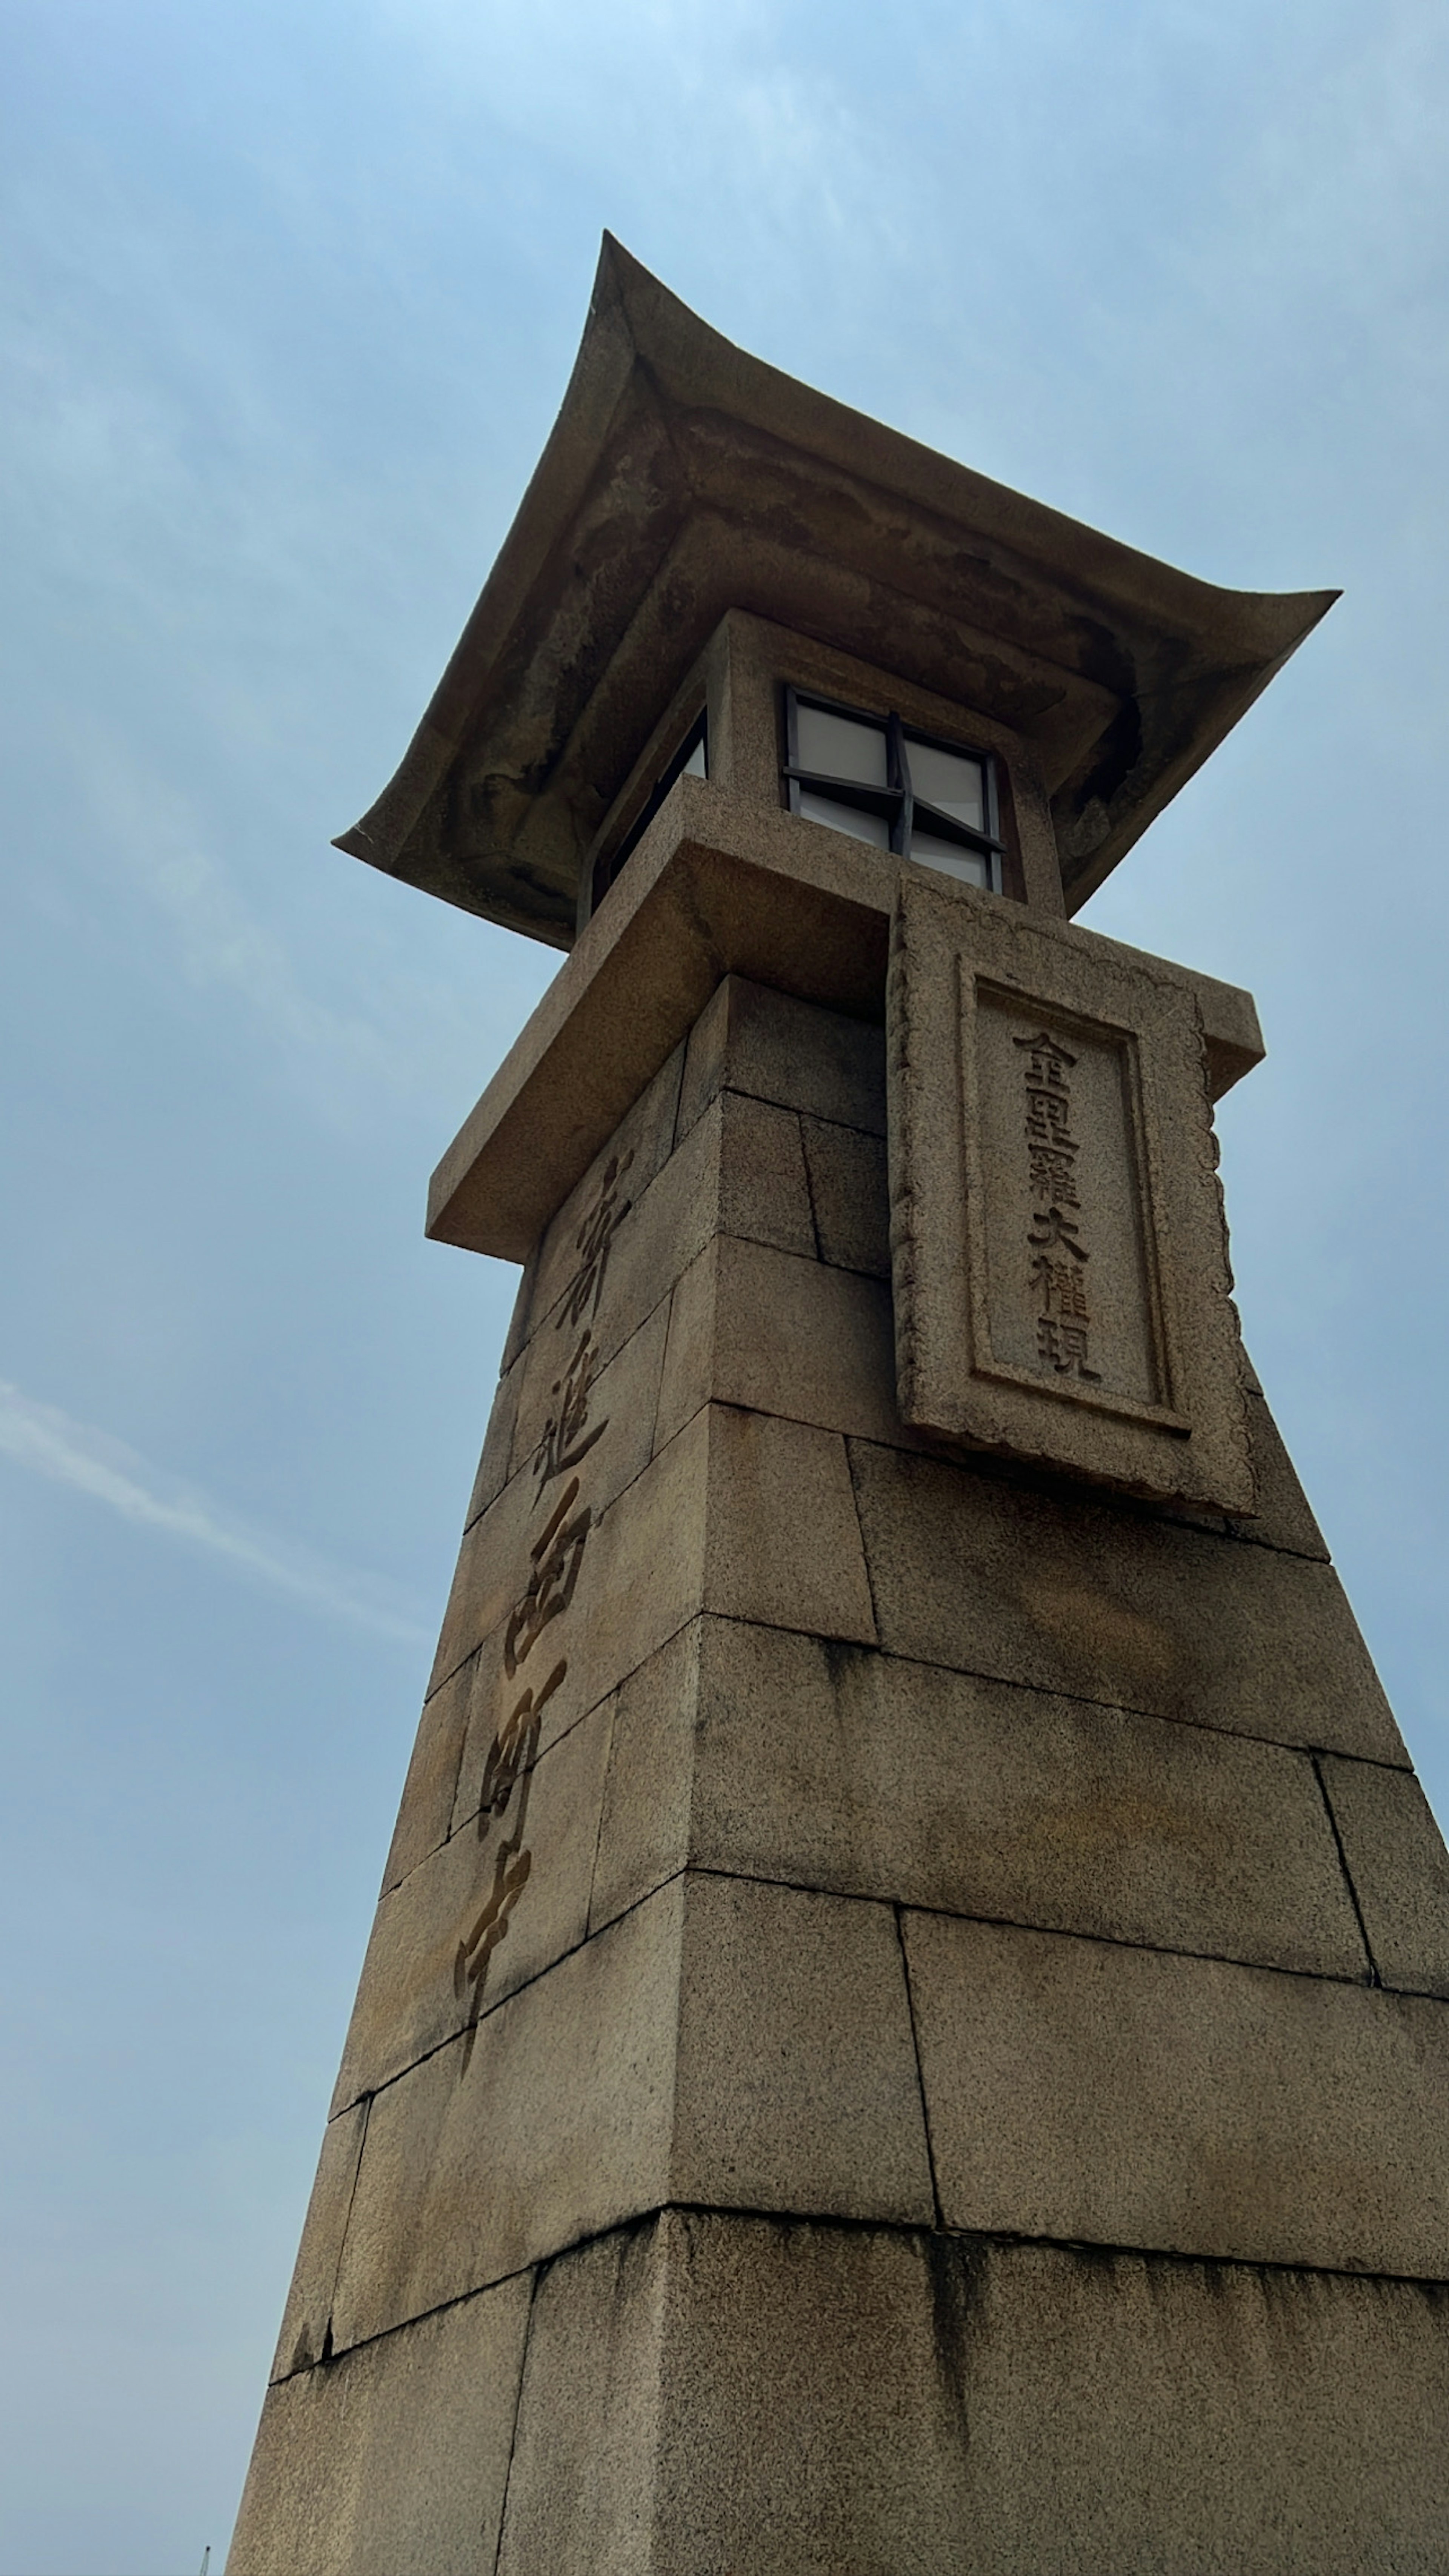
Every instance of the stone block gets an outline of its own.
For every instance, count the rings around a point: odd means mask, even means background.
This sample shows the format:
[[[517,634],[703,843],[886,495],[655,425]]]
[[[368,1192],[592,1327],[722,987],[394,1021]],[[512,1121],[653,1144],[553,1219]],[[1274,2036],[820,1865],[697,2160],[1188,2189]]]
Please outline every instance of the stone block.
[[[619,1229],[609,1255],[609,1266],[592,1333],[602,1358],[607,1358],[655,1307],[718,1229],[724,1125],[723,1105],[716,1103],[704,1120],[695,1126]]]
[[[674,1292],[657,1430],[662,1441],[710,1400],[869,1438],[911,1442],[896,1413],[890,1292],[885,1283],[721,1235],[693,1264]]]
[[[884,1138],[886,1130],[885,1042],[882,1028],[735,975],[726,976],[690,1036],[679,1110],[679,1135],[683,1136],[718,1093],[726,1088]]]
[[[537,1240],[528,1248],[526,1257],[521,1256],[521,1274],[500,1359],[500,1378],[507,1375],[524,1348],[528,1339],[539,1246]]]
[[[515,1473],[496,1500],[464,1532],[443,1619],[428,1688],[429,1701],[507,1617],[526,1580],[529,1567],[529,1519],[534,1497],[531,1478]]]
[[[694,1618],[632,1672],[617,1694],[590,1908],[590,1929],[598,1929],[685,1868],[691,1845],[691,1815],[695,1781],[701,1639],[711,1624]],[[738,1630],[744,1636],[759,1634],[790,1644],[780,1631]],[[761,1710],[761,1725],[768,1727],[771,1711]]]
[[[334,2343],[340,2351],[506,2276],[666,2200],[674,2093],[682,1890],[677,1882],[575,1951],[379,2093],[372,2103],[332,2311]]]
[[[844,1439],[801,1423],[712,1406],[700,1419],[709,1425],[709,1506],[705,1536],[706,1558],[703,1606],[730,1617],[868,1643],[876,1641],[874,1618]]]
[[[674,2576],[777,2576],[780,2569],[830,2576],[1165,2576],[1361,2576],[1369,2568],[1438,2569],[1448,2481],[1438,2423],[1449,2382],[1448,2320],[1439,2301],[1407,2285],[1098,2258],[1025,2246],[974,2248],[915,2238],[705,2218],[672,2221],[685,2241],[667,2263],[655,2559]],[[719,2426],[718,2450],[700,2442],[702,2423]]]
[[[540,2277],[530,2328],[497,2576],[653,2576],[658,2564],[652,2546],[658,2467],[659,2374],[668,2267],[662,2246],[679,2222],[652,2217],[638,2225],[571,2249]]]
[[[816,1235],[799,1118],[791,1111],[727,1091],[720,1098],[720,1173],[717,1223],[719,1231],[811,1260],[816,1257]]]
[[[620,1227],[594,1333],[601,1350],[607,1356],[717,1234],[724,1231],[814,1258],[815,1236],[798,1123],[789,1113],[728,1093],[718,1096],[693,1128],[632,1217]]]
[[[685,1050],[681,1043],[643,1090],[558,1208],[542,1235],[531,1265],[533,1272],[525,1336],[530,1338],[554,1309],[585,1259],[578,1240],[581,1226],[597,1204],[609,1165],[623,1166],[617,1186],[617,1198],[635,1214],[655,1179],[672,1155]]]
[[[501,1375],[491,1409],[483,1447],[464,1522],[468,1528],[497,1497],[509,1476],[519,1395],[523,1380],[522,1353]]]
[[[567,1668],[547,1701],[541,1743],[545,1746],[603,1698],[703,1607],[745,1619],[867,1641],[874,1635],[870,1599],[844,1443],[839,1437],[804,1425],[711,1407],[700,1410],[587,1531],[566,1616],[544,1628],[513,1676],[507,1673],[500,1611],[478,1658],[460,1785],[467,1785],[518,1691],[561,1658]],[[503,1511],[520,1479],[516,1477],[495,1511]],[[528,1561],[516,1539],[513,1565]],[[471,1598],[483,1599],[481,1571]]]
[[[465,1802],[481,1777],[489,1747],[526,1687],[549,1685],[539,1745],[544,1750],[705,1606],[730,1616],[864,1640],[873,1635],[869,1595],[843,1442],[812,1427],[713,1408],[701,1409],[586,1532],[566,1615],[545,1627],[509,1674],[505,1654],[508,1632],[497,1604],[519,1597],[495,1579],[493,1626],[477,1657],[458,1795]],[[528,1565],[515,1531],[513,1564]],[[495,1511],[502,1512],[521,1480],[516,1477]],[[484,1601],[481,1569],[470,1599]]]
[[[982,1471],[854,1442],[851,1459],[882,1645],[900,1655],[1281,1742],[1329,1748],[1407,1767],[1407,1754],[1349,1607],[1331,1568],[1077,1492],[1069,1497]]]
[[[587,1545],[613,1501],[636,1480],[649,1457],[667,1327],[667,1308],[661,1305],[612,1357],[593,1368],[590,1354],[546,1326],[529,1348],[520,1402],[517,1440],[520,1462],[499,1497],[464,1534],[435,1659],[431,1690],[502,1628],[534,1577],[536,1551],[571,1483],[578,1482],[567,1525],[588,1513]],[[549,1452],[545,1438],[547,1422],[559,1419],[561,1369],[583,1408],[568,1415],[572,1430]]]
[[[1449,2197],[1444,2188],[1444,2136],[1449,2114],[1449,2007],[1333,1981],[911,1912],[903,1921],[935,2173],[947,2227],[1213,2257],[1449,2280]]]
[[[650,1312],[623,1341],[614,1345],[588,1328],[559,1330],[556,1318],[535,1335],[523,1362],[511,1470],[526,1480],[532,1520],[545,1520],[568,1474],[576,1472],[594,1510],[600,1513],[641,1471],[651,1455],[660,1376],[668,1322],[667,1284]]]
[[[1411,1773],[1325,1755],[1319,1764],[1375,1967],[1386,1987],[1449,1997],[1449,1852],[1420,1785]]]
[[[508,2475],[532,2286],[528,2274],[270,2389],[227,2562],[233,2576],[403,2576],[475,2576],[494,2565]]]
[[[535,2300],[499,2576],[884,2576],[1367,2576],[1440,2576],[1449,2494],[1443,2415],[1449,2399],[1449,2299],[1414,2283],[672,2211],[642,2230],[579,2247],[550,2269]]]
[[[685,1880],[676,2095],[669,2196],[678,2201],[929,2223],[933,2196],[900,1943],[890,1907],[707,1875]]]
[[[932,2337],[931,2268],[918,2240],[894,2234],[668,2213],[639,2235],[580,2248],[554,2266],[540,2288],[530,2341],[499,2576],[783,2576],[963,2576],[974,2563],[966,2451],[956,2398]]]
[[[326,2350],[337,2273],[365,2132],[368,2106],[359,2103],[328,2121],[271,2371],[274,2382],[310,2368]]]
[[[1265,1399],[1255,1385],[1248,1387],[1245,1398],[1250,1453],[1256,1490],[1256,1509],[1252,1519],[1229,1518],[1228,1527],[1236,1536],[1326,1562],[1330,1554]]]
[[[451,1828],[476,1658],[471,1657],[456,1668],[424,1703],[382,1882],[383,1892],[396,1885],[446,1840]]]
[[[382,1899],[375,1917],[334,2096],[334,2109],[380,2089],[581,1943],[585,1936],[613,1707],[607,1700],[524,1769],[481,1833],[476,1793],[471,1813],[447,1842]],[[491,1912],[502,1928],[494,1944],[480,1951],[476,1928]],[[516,1898],[510,1881],[526,1855],[527,1866]],[[460,1943],[473,1946],[459,1965]]]
[[[882,865],[879,854],[828,827],[735,799],[714,783],[677,779],[603,911],[594,917],[432,1177],[428,1201],[429,1236],[514,1261],[525,1258],[573,1184],[707,1006],[724,968],[874,1026],[881,1016],[893,895],[903,871]],[[1172,970],[1194,993],[1204,1020],[1204,1075],[1216,1097],[1262,1056],[1251,999],[1187,969]],[[1060,894],[1044,807],[1036,860],[1035,900],[1055,916]],[[1099,939],[1131,966],[1159,964]],[[1013,761],[1018,791],[1025,777],[1019,740]]]
[[[631,1678],[619,1702],[595,1882],[594,1921],[603,1920],[683,1866],[1348,1978],[1368,1978],[1363,1942],[1310,1755],[769,1629],[709,1619],[693,1624]]]
[[[1038,2247],[966,2245],[955,2252],[959,2289],[940,2298],[968,2442],[970,2576],[1302,2576],[1439,2576],[1449,2521],[1449,2454],[1441,2435],[1449,2393],[1449,2296],[1415,2283]],[[948,2556],[928,2564],[931,2576],[957,2576],[964,2561]]]
[[[823,1261],[885,1280],[890,1279],[889,1200],[885,1141],[879,1136],[813,1118],[802,1118],[801,1126],[820,1256]]]
[[[758,1144],[759,1104],[717,1098],[650,1185],[630,1201],[608,1243],[597,1303],[584,1312],[562,1301],[562,1285],[535,1338],[548,1343],[550,1334],[573,1340],[587,1327],[600,1367],[614,1355],[658,1305],[672,1284],[720,1229],[724,1201],[741,1232],[769,1237],[773,1225],[814,1249],[802,1156],[795,1190],[781,1177],[779,1153],[766,1151],[759,1174],[752,1168],[751,1149]],[[515,1434],[514,1459],[523,1456],[528,1433]],[[621,1206],[634,1174],[622,1179],[617,1204]],[[550,1352],[536,1365],[554,1375]]]
[[[522,1633],[515,1640],[515,1671],[507,1671],[508,1625],[497,1624],[478,1655],[459,1785],[458,1815],[476,1800],[491,1745],[529,1687],[542,1694],[541,1751],[592,1709],[697,1611],[705,1595],[706,1527],[710,1498],[711,1416],[701,1412],[586,1529],[567,1609],[530,1639]]]
[[[587,1328],[602,1365],[633,1334],[700,1250],[722,1229],[814,1258],[815,1231],[798,1121],[792,1113],[728,1092],[717,1097],[647,1185],[633,1167],[621,1168],[606,1206],[595,1178],[593,1196],[568,1204],[570,1265],[558,1258],[540,1259],[529,1383],[535,1387],[554,1374],[550,1336],[573,1343]],[[514,1465],[525,1454],[531,1437],[528,1392],[513,1446]],[[605,1230],[586,1224],[591,1212],[607,1220]],[[591,1246],[602,1256],[591,1269]]]

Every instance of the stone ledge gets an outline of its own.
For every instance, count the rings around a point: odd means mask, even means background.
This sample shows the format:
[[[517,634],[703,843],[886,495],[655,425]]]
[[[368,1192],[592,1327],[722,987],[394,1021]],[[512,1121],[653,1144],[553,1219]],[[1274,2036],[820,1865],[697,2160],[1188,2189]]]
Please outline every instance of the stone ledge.
[[[726,974],[734,973],[868,1022],[883,1019],[890,918],[897,873],[842,835],[746,804],[702,780],[679,779],[607,902],[594,917],[433,1175],[426,1228],[432,1238],[520,1262],[650,1082],[689,1033]],[[1203,1011],[1213,1094],[1221,1097],[1264,1053],[1251,997],[1189,969],[1173,969],[1191,984]],[[1139,953],[1084,930],[1063,934],[1130,960]]]

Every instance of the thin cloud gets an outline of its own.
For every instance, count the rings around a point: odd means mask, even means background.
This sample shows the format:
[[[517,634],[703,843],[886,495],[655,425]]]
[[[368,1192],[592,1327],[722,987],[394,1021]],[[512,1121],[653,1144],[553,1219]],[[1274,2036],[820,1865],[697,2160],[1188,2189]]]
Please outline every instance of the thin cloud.
[[[58,1408],[30,1399],[14,1384],[0,1380],[0,1451],[25,1467],[89,1496],[129,1521],[204,1550],[314,1610],[411,1645],[428,1643],[425,1629],[387,1602],[381,1582],[325,1562],[299,1547],[249,1530],[198,1493],[161,1473],[110,1436],[72,1419]]]

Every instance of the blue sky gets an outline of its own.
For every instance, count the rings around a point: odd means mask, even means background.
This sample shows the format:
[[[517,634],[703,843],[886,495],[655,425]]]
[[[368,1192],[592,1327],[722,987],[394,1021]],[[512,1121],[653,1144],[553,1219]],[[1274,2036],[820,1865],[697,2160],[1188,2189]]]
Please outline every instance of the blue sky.
[[[817,0],[350,0],[9,0],[0,29],[3,428],[3,1144],[8,1256],[0,1276],[6,2090],[0,2116],[2,2576],[181,2576],[226,2543],[512,1294],[512,1272],[421,1241],[425,1177],[555,967],[552,955],[394,885],[328,848],[389,776],[489,565],[563,391],[604,224],[711,321],[756,352],[992,474],[1209,578],[1260,588],[1344,585],[1333,616],[1088,911],[1092,924],[1252,987],[1273,1052],[1223,1110],[1225,1175],[1247,1337],[1439,1810],[1449,1815],[1445,963],[1446,451],[1449,17],[1425,0],[899,0],[893,12]]]

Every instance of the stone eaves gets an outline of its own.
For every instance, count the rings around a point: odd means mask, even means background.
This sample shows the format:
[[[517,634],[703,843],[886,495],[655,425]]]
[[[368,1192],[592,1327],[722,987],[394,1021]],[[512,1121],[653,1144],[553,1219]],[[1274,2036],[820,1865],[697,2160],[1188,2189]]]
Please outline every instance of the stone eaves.
[[[492,572],[395,777],[339,847],[444,899],[563,949],[572,945],[581,858],[675,688],[727,610],[739,608],[797,630],[1015,728],[1032,741],[1048,784],[1069,909],[1075,912],[1232,727],[1338,594],[1236,593],[1201,582],[997,484],[787,377],[712,332],[606,234],[584,336],[558,419]]]

